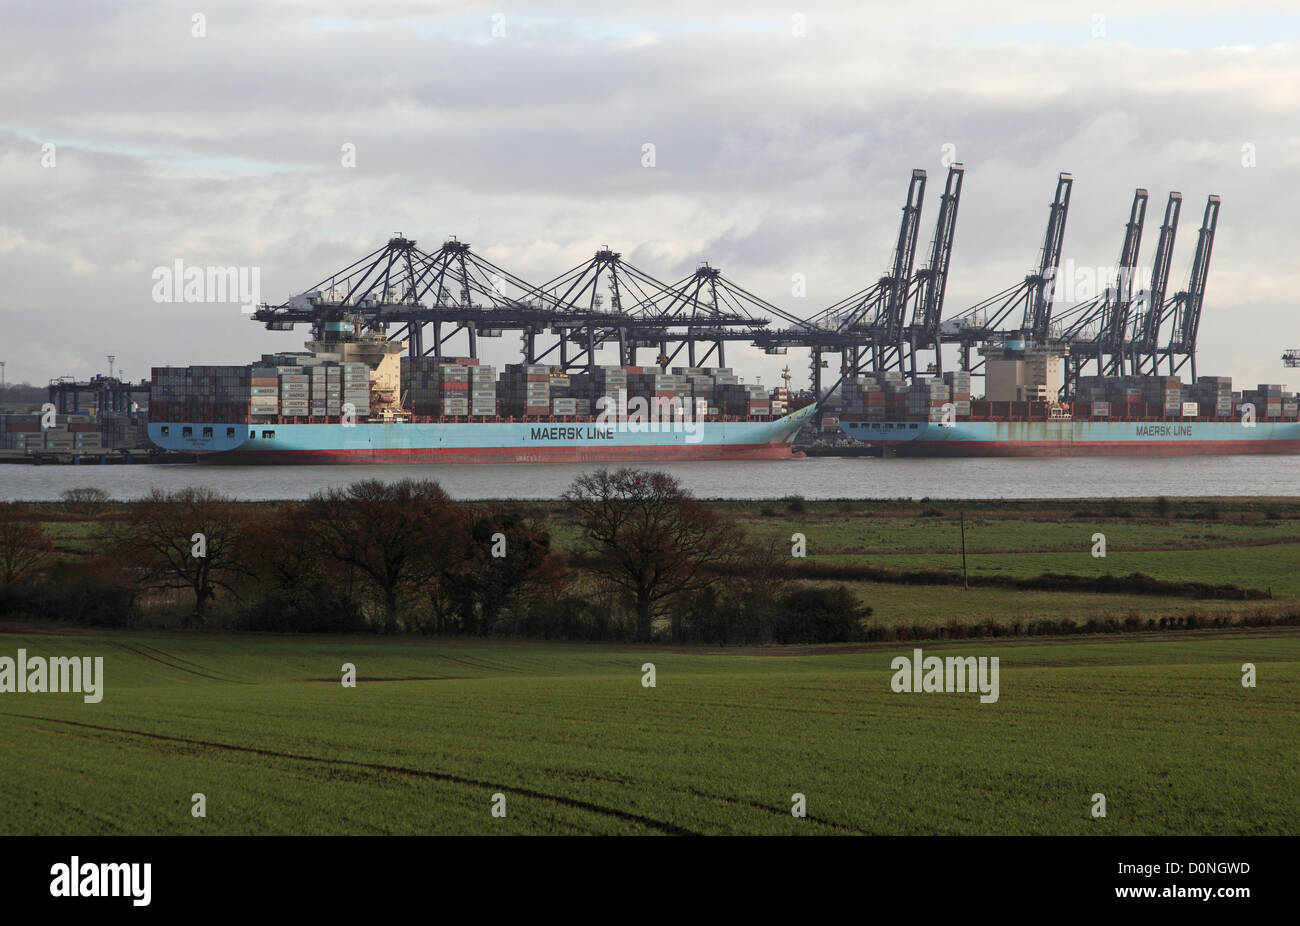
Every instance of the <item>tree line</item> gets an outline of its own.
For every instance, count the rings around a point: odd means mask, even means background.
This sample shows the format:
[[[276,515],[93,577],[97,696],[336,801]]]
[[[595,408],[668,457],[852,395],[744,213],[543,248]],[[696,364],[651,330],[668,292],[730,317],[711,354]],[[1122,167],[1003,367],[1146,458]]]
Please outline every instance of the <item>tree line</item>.
[[[141,500],[119,504],[75,489],[65,501],[104,530],[91,555],[62,555],[51,545],[44,516],[28,505],[0,506],[0,618],[68,621],[103,626],[186,626],[281,632],[370,632],[649,642],[746,643],[826,643],[866,639],[862,621],[870,613],[848,589],[793,582],[777,566],[780,554],[750,543],[737,524],[695,499],[675,478],[661,472],[619,468],[583,474],[563,493],[565,516],[553,523],[517,503],[457,504],[433,480],[361,481],[274,506],[238,502],[203,487],[151,493]],[[555,541],[557,531],[569,540],[564,550]]]

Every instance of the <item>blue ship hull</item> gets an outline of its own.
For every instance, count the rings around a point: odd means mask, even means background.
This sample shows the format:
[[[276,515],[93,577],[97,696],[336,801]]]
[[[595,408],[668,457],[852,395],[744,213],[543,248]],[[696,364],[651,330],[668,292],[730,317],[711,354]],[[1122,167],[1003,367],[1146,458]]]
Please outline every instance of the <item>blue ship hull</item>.
[[[407,423],[394,422],[241,424],[217,422],[151,422],[148,426],[150,440],[163,449],[199,455],[200,462],[231,464],[292,463],[419,463],[596,462],[734,459],[791,459],[795,434],[812,413],[811,406],[778,419],[764,420],[653,423],[558,420]]]
[[[840,421],[841,431],[853,439],[903,455],[922,456],[1147,456],[1300,453],[1300,421],[1261,420],[1251,428],[1237,421],[1220,420],[1162,421],[1081,419],[1053,421],[957,421],[951,424],[925,421]]]

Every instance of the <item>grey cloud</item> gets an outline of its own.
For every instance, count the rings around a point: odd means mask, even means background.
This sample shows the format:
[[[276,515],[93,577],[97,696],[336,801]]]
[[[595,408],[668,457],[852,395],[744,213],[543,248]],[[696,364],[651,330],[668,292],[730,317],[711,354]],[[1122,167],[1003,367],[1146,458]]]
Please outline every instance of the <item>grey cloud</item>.
[[[918,4],[846,14],[834,6],[808,8],[809,38],[786,38],[789,10],[773,5],[746,19],[747,6],[705,18],[689,3],[615,15],[596,3],[552,3],[544,20],[506,11],[510,39],[488,41],[489,6],[429,10],[425,4],[208,4],[208,39],[189,38],[189,11],[171,4],[10,4],[0,45],[4,121],[0,125],[0,269],[11,282],[1,300],[10,379],[93,372],[111,345],[135,373],[165,362],[234,362],[299,342],[304,335],[270,335],[226,307],[158,306],[148,300],[150,269],[170,262],[259,264],[266,298],[276,302],[403,232],[431,247],[452,233],[526,279],[549,279],[607,243],[662,280],[676,280],[707,259],[762,297],[805,316],[866,284],[886,267],[909,170],[918,165],[931,173],[922,244],[928,244],[942,175],[940,146],[952,142],[968,170],[949,295],[952,311],[1014,282],[1034,263],[1057,170],[1077,175],[1065,252],[1093,266],[1114,262],[1132,189],[1148,186],[1153,216],[1171,187],[1187,197],[1174,273],[1184,274],[1205,193],[1222,193],[1225,203],[1206,310],[1201,368],[1253,381],[1278,381],[1277,336],[1295,332],[1290,303],[1297,281],[1287,236],[1298,204],[1290,179],[1300,127],[1284,101],[1300,77],[1294,51],[1286,46],[1248,54],[961,39],[963,29],[1034,16],[1086,30],[1091,11],[1080,4],[1063,13],[1014,4]],[[785,363],[759,355],[736,365],[769,378]],[[59,142],[59,168],[39,168],[39,144]],[[808,275],[809,299],[789,298],[793,272]],[[358,168],[338,166],[343,142],[357,144]],[[639,166],[643,142],[657,145],[657,168]],[[1242,143],[1257,145],[1258,167],[1240,167]],[[1155,223],[1149,218],[1144,261],[1154,245]]]

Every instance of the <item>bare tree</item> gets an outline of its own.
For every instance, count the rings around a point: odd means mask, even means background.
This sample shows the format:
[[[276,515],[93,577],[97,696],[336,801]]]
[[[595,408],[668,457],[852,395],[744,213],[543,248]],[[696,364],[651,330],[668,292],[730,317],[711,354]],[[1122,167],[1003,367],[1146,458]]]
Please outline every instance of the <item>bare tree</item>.
[[[744,553],[744,540],[736,526],[693,498],[676,479],[662,472],[623,469],[613,472],[602,470],[576,478],[564,495],[575,512],[591,553],[589,568],[625,592],[635,612],[635,636],[638,641],[650,641],[655,614],[671,597],[704,588],[718,571],[727,571]]]
[[[61,494],[62,500],[82,513],[91,514],[95,512],[99,506],[106,504],[110,499],[109,493],[100,487],[79,487],[65,490]]]
[[[248,572],[240,546],[242,519],[239,508],[231,499],[205,488],[189,487],[170,493],[155,489],[142,500],[128,507],[129,520],[123,526],[118,538],[124,554],[137,571],[142,588],[190,588],[195,596],[191,620],[196,624],[205,624],[207,603],[215,597],[218,588],[230,589],[229,579]]]
[[[401,594],[408,588],[433,579],[465,556],[468,542],[464,515],[435,481],[406,479],[390,483],[370,479],[312,495],[304,507],[320,553],[335,562],[353,567],[369,580],[383,601],[385,632],[398,631]]]
[[[550,576],[551,539],[543,524],[514,507],[489,506],[475,509],[467,515],[468,541],[465,557],[445,576],[444,583],[449,595],[460,608],[462,631],[482,636],[492,632],[502,614],[532,588],[544,585]]]
[[[34,512],[24,506],[12,504],[0,504],[0,588],[8,589],[14,586],[19,580],[40,570],[53,555],[53,548]]]
[[[247,567],[260,579],[280,589],[291,589],[300,584],[320,566],[312,525],[306,509],[289,501],[275,509],[264,512],[246,526],[241,551]]]

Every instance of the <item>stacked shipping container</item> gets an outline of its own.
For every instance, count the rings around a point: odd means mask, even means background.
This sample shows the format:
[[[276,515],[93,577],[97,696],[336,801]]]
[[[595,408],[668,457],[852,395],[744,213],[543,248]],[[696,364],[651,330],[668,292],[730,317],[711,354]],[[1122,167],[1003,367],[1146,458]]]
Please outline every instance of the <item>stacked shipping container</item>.
[[[41,450],[75,453],[81,451],[95,452],[106,446],[99,426],[90,415],[55,415],[53,426],[41,428],[42,415],[36,413],[26,414],[13,414],[0,417],[0,449],[24,451]]]
[[[1286,392],[1282,384],[1259,384],[1255,390],[1243,391],[1241,398],[1242,403],[1254,404],[1256,418],[1296,418],[1298,408],[1296,396]]]
[[[541,364],[507,364],[498,382],[495,369],[472,358],[400,358],[402,389],[395,402],[420,417],[588,417],[598,413],[601,399],[614,410],[620,396],[664,402],[694,412],[702,400],[708,415],[763,419],[788,413],[789,391],[781,387],[772,396],[763,386],[742,384],[729,368],[687,367],[666,374],[659,367],[599,366],[573,374]],[[263,356],[261,363],[242,367],[155,368],[150,419],[156,421],[209,421],[272,423],[279,419],[334,419],[354,408],[358,420],[372,415],[371,368],[364,362],[340,362],[338,354],[281,353]],[[900,379],[892,385],[905,392]]]
[[[474,358],[411,358],[403,357],[401,361],[402,375],[406,394],[414,414],[444,417],[490,417],[497,414],[497,393],[494,367],[482,365]]]
[[[326,361],[306,355],[268,355],[259,365],[211,367],[153,368],[150,407],[150,421],[196,421],[266,423],[282,418],[339,416],[347,402],[351,403],[359,420],[370,415],[369,367],[366,363]]]
[[[954,406],[956,418],[968,418],[971,411],[971,374],[967,371],[950,371],[943,374],[942,379],[944,384],[949,388],[951,400]]]
[[[1212,418],[1227,418],[1234,416],[1234,402],[1232,390],[1231,377],[1203,376],[1189,389],[1192,400],[1198,402],[1198,412],[1201,417]]]
[[[192,366],[188,367],[156,367],[152,369],[150,408],[151,420],[181,420],[219,422],[246,422],[250,411],[251,389],[249,366]]]
[[[1197,417],[1205,419],[1223,419],[1239,417],[1247,403],[1254,406],[1258,418],[1295,418],[1297,409],[1296,398],[1287,393],[1280,384],[1260,384],[1255,390],[1233,393],[1231,377],[1200,376],[1195,384],[1184,384],[1179,377],[1123,376],[1119,377],[1079,376],[1075,397],[1075,411],[1096,418],[1162,418]]]
[[[550,367],[538,364],[508,364],[504,368],[498,388],[502,414],[513,416],[547,416],[551,415]]]

